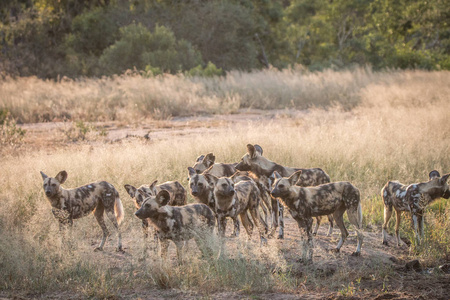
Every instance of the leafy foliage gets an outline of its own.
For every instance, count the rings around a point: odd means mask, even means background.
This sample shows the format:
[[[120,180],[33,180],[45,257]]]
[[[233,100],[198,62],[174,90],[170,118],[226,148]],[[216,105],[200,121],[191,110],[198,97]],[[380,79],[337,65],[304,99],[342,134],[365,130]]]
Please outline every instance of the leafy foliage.
[[[201,55],[187,40],[181,40],[177,41],[172,31],[164,26],[156,26],[153,33],[141,24],[132,24],[125,27],[120,28],[120,34],[121,38],[108,48],[104,52],[100,58],[100,63],[108,73],[114,74],[123,72],[128,69],[136,68],[142,70],[146,68],[155,67],[164,72],[173,73],[192,68],[201,62]]]
[[[81,76],[97,76],[122,73],[130,68],[138,71],[151,70],[153,74],[185,72],[199,65],[205,69],[208,61],[224,71],[258,69],[272,66],[284,68],[298,64],[306,66],[311,70],[371,65],[374,69],[397,68],[407,69],[414,68],[433,70],[450,69],[450,7],[445,0],[418,1],[358,0],[290,0],[286,1],[266,0],[158,1],[149,0],[129,1],[94,0],[4,0],[0,4],[0,74],[25,76],[36,75],[43,78],[56,78],[60,75],[74,77]]]

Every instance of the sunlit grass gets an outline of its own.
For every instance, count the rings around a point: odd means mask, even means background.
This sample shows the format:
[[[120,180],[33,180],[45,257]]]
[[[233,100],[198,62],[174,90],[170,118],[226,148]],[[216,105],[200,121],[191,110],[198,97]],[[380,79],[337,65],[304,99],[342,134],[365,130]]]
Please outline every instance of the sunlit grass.
[[[198,155],[213,152],[219,162],[237,162],[245,152],[247,143],[262,145],[266,157],[283,165],[301,167],[322,167],[334,181],[349,180],[361,190],[364,224],[372,231],[379,231],[384,218],[380,190],[389,179],[411,184],[427,180],[428,172],[436,168],[442,174],[450,172],[450,129],[448,119],[450,86],[448,73],[407,72],[375,73],[364,71],[341,73],[335,72],[308,74],[271,71],[252,74],[231,73],[227,78],[199,81],[193,87],[188,79],[176,77],[153,79],[134,77],[63,82],[58,84],[31,79],[10,80],[0,84],[1,103],[26,122],[38,121],[45,110],[57,114],[67,109],[75,116],[87,120],[110,118],[99,108],[108,103],[118,120],[126,121],[147,116],[140,108],[134,109],[136,94],[149,98],[157,88],[163,104],[165,97],[186,101],[173,104],[176,109],[186,108],[186,113],[197,113],[192,107],[203,107],[206,98],[196,98],[190,93],[205,94],[217,105],[228,96],[212,98],[206,91],[214,91],[215,95],[235,90],[244,106],[251,102],[251,92],[260,89],[250,107],[279,108],[297,93],[297,83],[314,99],[322,93],[326,99],[317,102],[317,106],[325,105],[326,109],[312,108],[295,117],[287,116],[262,123],[256,122],[245,125],[220,128],[214,133],[193,134],[180,138],[147,142],[139,141],[89,145],[89,141],[81,141],[66,148],[36,151],[29,149],[18,155],[1,156],[0,197],[0,290],[24,290],[42,292],[65,289],[87,297],[106,298],[116,295],[119,290],[149,287],[163,289],[172,288],[210,293],[223,291],[258,292],[292,292],[300,289],[339,290],[349,295],[357,289],[357,280],[367,272],[380,279],[393,271],[373,260],[365,263],[360,269],[350,271],[343,260],[340,271],[325,278],[315,266],[302,268],[301,274],[288,263],[283,248],[274,240],[262,251],[255,239],[248,243],[244,232],[239,239],[238,248],[230,246],[219,258],[209,261],[202,260],[193,242],[189,242],[188,264],[177,266],[174,258],[164,264],[149,251],[144,262],[140,220],[134,217],[134,205],[124,189],[123,184],[139,185],[159,181],[178,180],[187,188],[187,167],[192,165]],[[39,170],[53,176],[65,169],[69,176],[63,187],[69,188],[104,179],[113,184],[119,192],[125,209],[125,219],[122,225],[127,256],[114,255],[115,233],[108,239],[104,255],[91,251],[100,240],[101,231],[93,216],[88,216],[75,222],[71,251],[64,248],[56,221],[44,196]],[[449,200],[438,200],[426,210],[425,243],[410,254],[432,266],[440,262],[449,251],[450,235]],[[272,89],[280,91],[281,102],[276,102],[272,95],[261,102],[256,101],[272,83]],[[405,217],[401,229],[402,237],[412,237],[410,218]],[[340,93],[343,86],[351,87],[350,103]],[[221,112],[215,109],[205,104],[208,112]],[[16,88],[18,83],[28,83],[21,89]],[[152,89],[143,88],[148,84],[153,85]],[[393,233],[394,220],[389,225]],[[95,111],[99,116],[88,115]]]

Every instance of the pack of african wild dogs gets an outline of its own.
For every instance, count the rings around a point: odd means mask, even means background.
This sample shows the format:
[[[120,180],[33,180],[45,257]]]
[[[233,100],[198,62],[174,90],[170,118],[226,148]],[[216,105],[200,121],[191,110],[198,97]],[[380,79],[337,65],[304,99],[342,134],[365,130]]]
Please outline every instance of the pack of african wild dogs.
[[[312,241],[318,230],[322,217],[327,216],[329,223],[328,236],[332,233],[335,223],[341,232],[339,243],[333,251],[339,252],[349,234],[344,223],[343,215],[346,211],[349,222],[353,225],[357,235],[357,247],[352,255],[359,256],[364,237],[362,230],[362,211],[360,190],[348,181],[332,181],[327,173],[319,168],[300,168],[286,167],[276,163],[263,156],[262,146],[247,144],[247,151],[242,157],[239,163],[217,163],[213,153],[199,156],[193,166],[187,168],[190,192],[196,203],[187,204],[187,190],[177,181],[168,181],[161,184],[156,180],[151,184],[135,187],[129,184],[124,185],[125,190],[133,200],[137,210],[134,215],[141,220],[144,239],[143,244],[147,245],[149,227],[154,229],[154,239],[163,258],[167,256],[170,240],[176,245],[178,261],[183,261],[183,248],[187,240],[194,239],[204,255],[208,254],[208,237],[214,235],[225,236],[227,219],[231,219],[233,224],[232,236],[239,236],[241,223],[250,239],[256,226],[262,248],[266,244],[268,238],[284,239],[284,211],[286,207],[302,233],[302,259],[311,262],[313,255]],[[124,211],[117,189],[111,184],[104,181],[92,183],[72,189],[66,189],[62,187],[68,176],[67,171],[62,171],[52,178],[41,172],[45,194],[51,205],[54,217],[58,220],[61,230],[73,224],[73,220],[93,213],[103,232],[102,240],[95,251],[102,251],[109,233],[104,220],[104,214],[111,221],[118,234],[117,250],[123,252],[120,224],[124,217]],[[382,227],[382,243],[387,245],[387,228],[394,208],[396,212],[395,233],[398,247],[400,245],[399,228],[402,212],[410,213],[417,244],[423,239],[424,213],[428,204],[437,199],[450,197],[448,181],[450,173],[442,176],[435,169],[429,173],[428,181],[419,183],[403,184],[397,181],[388,181],[380,192],[384,203],[384,223]],[[317,220],[313,230],[313,218]]]

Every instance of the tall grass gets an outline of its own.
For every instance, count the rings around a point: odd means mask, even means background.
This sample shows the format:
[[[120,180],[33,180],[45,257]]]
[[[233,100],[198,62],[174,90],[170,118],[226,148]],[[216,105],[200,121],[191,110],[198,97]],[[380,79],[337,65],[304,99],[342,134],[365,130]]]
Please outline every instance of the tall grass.
[[[143,248],[140,221],[133,216],[134,206],[123,188],[124,184],[138,185],[154,181],[178,180],[187,188],[187,167],[192,165],[198,155],[213,152],[219,162],[236,162],[245,153],[248,142],[262,145],[266,157],[283,165],[302,167],[321,167],[335,180],[349,180],[361,190],[365,224],[377,231],[382,221],[383,207],[380,196],[381,187],[389,180],[396,179],[404,183],[426,181],[429,171],[436,169],[443,173],[450,172],[449,148],[450,130],[448,123],[450,104],[450,73],[405,72],[375,73],[365,71],[342,73],[302,74],[291,71],[250,74],[230,73],[229,77],[207,82],[216,95],[227,85],[227,90],[248,85],[250,90],[276,88],[286,100],[296,93],[296,83],[287,88],[289,77],[299,77],[298,82],[312,80],[303,86],[306,92],[319,98],[320,90],[325,93],[323,103],[329,103],[326,109],[312,108],[299,114],[272,120],[222,128],[215,131],[147,143],[136,141],[92,146],[87,142],[51,151],[30,149],[19,155],[0,157],[1,168],[0,185],[0,290],[24,290],[42,292],[65,289],[89,297],[106,298],[118,294],[122,289],[173,288],[210,293],[219,291],[264,292],[276,291],[291,292],[300,289],[338,290],[343,285],[348,288],[342,292],[349,293],[349,285],[369,271],[379,278],[392,271],[371,260],[352,273],[344,263],[336,274],[324,277],[315,267],[305,267],[299,274],[288,262],[284,246],[274,239],[262,251],[255,239],[248,242],[244,234],[231,246],[226,242],[225,251],[219,259],[207,262],[196,255],[194,243],[190,243],[186,265],[163,264],[150,252],[145,261],[141,261]],[[30,78],[3,82],[1,86],[3,100],[16,115],[29,121],[43,112],[42,107],[31,103],[33,99],[54,113],[69,103],[77,107],[72,114],[89,114],[92,107],[102,107],[108,97],[91,98],[93,94],[108,90],[113,94],[121,90],[124,94],[116,94],[117,107],[110,102],[112,111],[122,111],[124,120],[131,119],[140,111],[134,107],[135,92],[145,98],[148,85],[158,86],[172,96],[178,101],[192,97],[185,105],[201,105],[206,98],[195,98],[187,83],[204,87],[208,85],[198,79],[172,78],[147,79],[137,77],[72,81],[59,83],[45,82]],[[42,191],[40,170],[52,176],[65,169],[69,175],[65,187],[73,187],[97,180],[107,180],[118,189],[125,209],[125,219],[122,228],[127,255],[114,255],[115,234],[108,240],[103,254],[91,252],[100,239],[101,230],[92,216],[77,220],[74,225],[71,251],[64,248],[58,226]],[[412,254],[423,259],[431,266],[441,261],[443,256],[450,251],[450,201],[438,200],[426,212],[425,244]],[[355,100],[349,109],[347,98],[340,94],[342,86],[354,86],[358,76],[359,87],[352,91]],[[401,234],[406,237],[411,236],[410,222],[402,222]],[[17,92],[11,90],[20,82],[30,84]],[[276,107],[275,100],[268,98],[272,103],[266,107]],[[321,82],[321,88],[315,88],[313,81]],[[56,98],[62,99],[55,108]],[[30,108],[24,105],[29,100]]]
[[[364,100],[366,87],[376,85],[399,86],[411,86],[414,82],[425,86],[429,81],[445,89],[449,86],[448,72],[405,71],[373,72],[369,69],[358,69],[351,71],[327,71],[320,73],[307,72],[300,69],[289,69],[281,71],[274,70],[256,71],[251,73],[229,72],[226,77],[203,78],[166,75],[150,78],[143,77],[139,75],[127,75],[94,79],[83,78],[75,80],[63,79],[59,82],[41,80],[33,77],[28,78],[8,79],[0,81],[0,110],[8,110],[17,121],[22,123],[62,120],[104,121],[111,120],[133,122],[147,118],[164,119],[170,117],[192,115],[206,113],[233,113],[242,108],[275,109],[288,108],[303,109],[311,107],[326,107],[333,103],[337,103],[347,109],[354,107]],[[437,90],[426,88],[429,95],[428,100],[434,100]],[[401,96],[409,95],[405,90]]]

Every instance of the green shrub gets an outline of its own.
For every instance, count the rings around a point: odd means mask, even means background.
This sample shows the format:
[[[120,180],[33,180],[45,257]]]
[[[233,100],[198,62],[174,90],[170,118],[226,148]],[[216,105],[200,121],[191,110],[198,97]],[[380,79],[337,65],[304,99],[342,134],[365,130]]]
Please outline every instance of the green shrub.
[[[141,24],[134,24],[120,28],[120,39],[104,51],[100,59],[100,63],[109,74],[118,74],[123,72],[128,69],[132,69],[143,70],[153,68],[158,68],[161,72],[174,73],[189,69],[201,63],[201,54],[188,42],[184,40],[177,41],[172,31],[164,26],[156,26],[154,33]]]
[[[212,62],[208,62],[207,66],[205,67],[201,67],[203,66],[199,65],[194,68],[190,69],[187,73],[187,75],[191,76],[208,77],[220,76],[224,73],[222,69],[221,68],[217,68]]]

